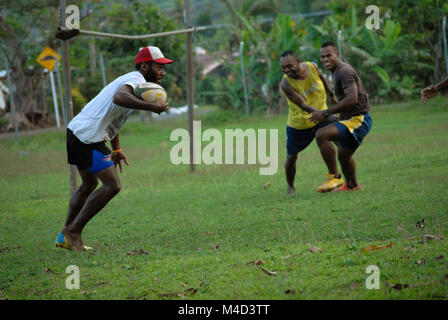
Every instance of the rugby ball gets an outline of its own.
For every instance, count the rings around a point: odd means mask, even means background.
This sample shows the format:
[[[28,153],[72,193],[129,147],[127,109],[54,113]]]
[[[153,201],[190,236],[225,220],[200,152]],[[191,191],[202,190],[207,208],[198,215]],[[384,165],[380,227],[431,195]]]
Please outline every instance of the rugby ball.
[[[155,83],[149,82],[145,82],[147,83],[140,84],[135,88],[134,93],[136,96],[148,102],[153,103],[158,101],[161,100],[164,102],[168,101],[167,100],[167,95],[165,89],[161,86]]]

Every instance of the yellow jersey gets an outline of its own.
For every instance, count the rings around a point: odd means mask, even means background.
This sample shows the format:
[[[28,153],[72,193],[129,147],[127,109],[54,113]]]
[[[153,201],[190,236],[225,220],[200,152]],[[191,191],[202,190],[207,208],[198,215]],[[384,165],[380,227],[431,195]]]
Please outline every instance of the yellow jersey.
[[[325,88],[322,81],[319,77],[317,70],[311,62],[306,62],[308,69],[308,75],[304,80],[300,80],[291,78],[286,75],[283,76],[300,96],[305,100],[306,104],[310,105],[320,110],[323,110],[327,109]],[[285,95],[289,107],[289,111],[287,125],[298,130],[303,130],[311,128],[316,125],[308,119],[312,115],[305,111],[293,102],[288,99]]]

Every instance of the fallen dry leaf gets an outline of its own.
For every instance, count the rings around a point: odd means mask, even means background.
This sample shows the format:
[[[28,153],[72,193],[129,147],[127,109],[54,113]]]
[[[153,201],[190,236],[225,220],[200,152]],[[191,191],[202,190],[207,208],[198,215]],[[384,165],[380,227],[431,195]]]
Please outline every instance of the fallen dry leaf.
[[[317,247],[313,246],[307,249],[311,252],[322,252],[323,250],[324,249]]]
[[[265,261],[261,259],[259,260],[257,260],[250,262],[256,265],[260,265],[265,263]]]
[[[287,259],[297,256],[301,255],[299,254],[294,254],[292,255],[281,257],[283,259]]]
[[[138,249],[140,250],[134,250],[127,253],[125,254],[128,255],[146,255],[150,254],[143,249]]]
[[[296,291],[294,290],[289,289],[284,292],[285,294],[289,294],[296,295]]]
[[[377,245],[372,245],[368,247],[362,249],[361,252],[366,252],[374,250],[382,250],[382,249],[391,247],[395,244],[392,242],[390,242],[390,243],[386,245],[376,246]]]
[[[412,251],[413,253],[417,252],[417,249],[412,247],[405,247],[404,250],[407,251]]]
[[[7,247],[2,247],[4,248],[0,248],[0,253],[1,253],[10,249]]]
[[[271,271],[262,267],[262,269],[261,267],[262,271],[271,276],[276,276],[278,273],[278,271]]]
[[[159,296],[162,297],[174,297],[183,295],[181,293],[171,292],[169,293],[160,293]]]
[[[203,233],[202,232],[201,236],[206,236],[213,235],[213,233],[208,231]]]
[[[210,249],[212,250],[220,248],[219,247],[219,245],[213,245]]]
[[[53,273],[55,272],[53,271],[47,267],[45,267],[44,272]]]
[[[185,290],[185,293],[189,293],[193,295],[199,290],[195,288],[189,288]]]
[[[386,281],[387,282],[385,282],[388,287],[389,285],[389,287],[399,291],[400,290],[404,289],[409,287],[409,284],[403,284],[399,283],[395,284],[390,284],[390,283]]]
[[[269,186],[270,188],[271,182],[269,181],[264,184],[264,189],[267,189]]]
[[[386,281],[386,285],[389,286],[389,287],[399,291],[400,290],[408,288],[414,288],[424,286],[429,286],[434,284],[435,283],[434,281],[432,282],[417,284],[403,284],[399,283],[395,284],[390,284],[390,283]]]
[[[431,281],[433,282],[430,282],[418,284],[412,285],[411,283],[410,287],[414,288],[424,286],[430,286],[435,284],[435,281]]]
[[[283,257],[280,258],[284,259],[288,259],[293,257],[300,256],[305,252],[308,250],[303,250],[302,252],[287,256]]]
[[[94,290],[90,291],[84,290],[80,292],[82,293],[81,294],[85,295],[89,295],[94,293],[97,291]]]
[[[440,240],[442,240],[445,238],[442,236],[435,235],[431,235],[427,234],[429,235],[424,235],[422,238],[423,241]]]
[[[162,144],[160,145],[164,147],[168,145],[167,141],[163,141],[160,143]]]
[[[401,226],[401,224],[397,226],[397,231],[401,232],[402,231],[405,229]]]

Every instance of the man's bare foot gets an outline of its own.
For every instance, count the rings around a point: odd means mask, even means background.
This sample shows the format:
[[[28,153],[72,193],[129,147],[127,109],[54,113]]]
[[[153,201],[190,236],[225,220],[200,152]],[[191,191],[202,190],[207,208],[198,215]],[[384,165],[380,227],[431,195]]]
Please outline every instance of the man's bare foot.
[[[295,189],[292,187],[288,187],[287,194],[290,195],[295,193]]]
[[[85,251],[85,250],[81,237],[81,235],[77,233],[73,233],[68,230],[66,226],[62,231],[63,234],[65,239],[68,243],[71,248],[78,252],[80,252]]]

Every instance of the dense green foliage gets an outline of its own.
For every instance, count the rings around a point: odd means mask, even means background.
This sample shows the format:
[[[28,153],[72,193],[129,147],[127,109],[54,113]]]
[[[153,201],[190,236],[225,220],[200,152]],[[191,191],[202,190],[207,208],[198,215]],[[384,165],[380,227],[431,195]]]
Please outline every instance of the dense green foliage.
[[[278,62],[279,52],[286,49],[296,50],[302,60],[309,60],[319,63],[319,48],[324,41],[332,41],[337,43],[339,30],[341,33],[341,51],[344,60],[350,63],[358,71],[373,102],[397,101],[417,96],[421,89],[430,83],[439,81],[445,70],[441,41],[441,17],[448,14],[448,4],[434,1],[415,1],[411,3],[404,1],[379,1],[381,23],[379,30],[370,30],[365,27],[366,14],[365,9],[370,3],[366,1],[334,1],[327,7],[335,12],[328,15],[322,23],[309,19],[295,19],[279,14],[274,22],[261,22],[258,14],[250,15],[235,10],[234,18],[235,22],[228,37],[234,45],[229,50],[237,53],[239,41],[244,41],[246,50],[244,58],[250,91],[251,107],[255,109],[260,108],[268,111],[281,109],[282,98],[277,86],[281,76],[281,72]],[[231,80],[216,79],[215,86],[217,93],[216,101],[222,108],[243,108],[243,97],[239,59],[228,59],[226,63]],[[222,91],[229,93],[224,96],[220,95]],[[218,32],[215,37],[222,37]]]
[[[102,53],[106,70],[106,77],[108,82],[123,74],[134,70],[134,58],[140,48],[149,45],[158,46],[166,56],[175,61],[175,63],[166,67],[167,75],[163,84],[170,94],[170,100],[176,104],[184,102],[186,84],[185,75],[186,71],[185,62],[185,36],[179,35],[152,39],[140,40],[123,40],[111,38],[95,38],[96,50]],[[88,19],[93,19],[94,30],[97,31],[130,35],[141,35],[171,31],[183,28],[181,25],[159,10],[156,5],[144,5],[143,1],[135,0],[128,3],[97,4],[93,6],[94,14]],[[97,77],[91,77],[89,73],[89,38],[84,36],[72,41],[71,46],[72,65],[75,69],[74,75],[75,79],[80,79],[79,84],[82,93],[89,99],[93,98],[102,88],[102,80],[97,62]],[[86,20],[82,28],[87,29],[89,25]]]
[[[365,27],[367,0],[300,1],[290,0],[246,0],[242,1],[230,0],[213,1],[191,0],[193,24],[213,26],[209,29],[194,34],[194,46],[204,47],[209,54],[223,59],[224,65],[216,75],[200,76],[201,60],[196,63],[196,98],[199,103],[215,103],[224,109],[244,110],[244,101],[239,52],[240,41],[244,41],[244,59],[251,111],[278,112],[284,108],[284,102],[277,86],[281,76],[278,59],[283,50],[292,49],[298,52],[302,60],[310,60],[319,64],[319,47],[325,41],[331,40],[337,42],[338,31],[341,30],[341,46],[343,58],[354,66],[360,75],[373,102],[399,101],[417,96],[421,88],[440,80],[445,73],[442,39],[442,17],[448,15],[448,3],[437,0],[415,0],[377,1],[381,16],[380,30],[369,30]],[[164,85],[168,90],[171,106],[185,105],[186,98],[185,35],[181,35],[141,41],[125,41],[107,38],[95,38],[96,77],[91,75],[90,68],[89,37],[80,36],[70,41],[73,86],[76,91],[75,107],[80,110],[82,101],[91,99],[102,87],[98,56],[100,50],[104,58],[108,82],[121,74],[133,70],[133,58],[140,47],[150,44],[160,46],[168,57],[175,59],[176,63],[167,67],[167,75]],[[81,28],[133,35],[175,30],[184,28],[182,0],[172,0],[161,3],[149,0],[135,0],[117,1],[108,0],[104,1],[74,1],[81,9]],[[39,69],[34,60],[46,44],[58,49],[60,42],[53,37],[58,23],[57,1],[5,1],[0,7],[1,13],[16,32],[28,56],[28,65]],[[303,18],[300,14],[332,10],[332,14]]]

